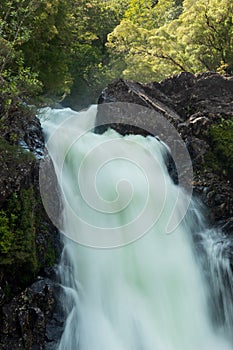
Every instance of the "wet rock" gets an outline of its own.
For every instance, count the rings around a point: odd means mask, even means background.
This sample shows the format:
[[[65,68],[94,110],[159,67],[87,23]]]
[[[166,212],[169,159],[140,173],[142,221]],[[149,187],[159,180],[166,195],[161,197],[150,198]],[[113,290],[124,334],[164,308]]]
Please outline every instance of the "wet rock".
[[[205,159],[204,158],[206,153],[210,148],[207,142],[201,139],[194,137],[188,137],[186,140],[186,145],[188,150],[191,157],[193,166],[200,168],[203,164],[205,161]]]
[[[21,201],[17,202],[22,192],[32,188],[33,198],[25,196],[25,200],[31,199],[25,208],[31,208],[27,216],[24,212],[24,216],[29,218],[29,227],[33,227],[32,231],[34,242],[31,254],[34,265],[23,263],[24,252],[17,246],[17,254],[21,254],[21,263],[16,262],[11,256],[5,264],[1,260],[0,273],[0,303],[1,307],[0,318],[0,350],[33,349],[43,349],[47,341],[46,328],[53,316],[57,302],[54,293],[55,283],[45,277],[49,268],[55,263],[60,251],[59,236],[56,229],[47,216],[40,198],[39,181],[39,161],[44,155],[44,140],[39,120],[35,116],[35,111],[25,108],[20,104],[14,104],[6,115],[3,109],[2,98],[0,93],[0,117],[1,121],[0,138],[0,210],[8,216],[8,202],[14,198],[14,202],[18,209],[17,215],[20,219],[20,208],[24,208]],[[36,276],[39,272],[44,277],[38,280]],[[51,272],[50,276],[55,281],[55,274]],[[24,288],[32,282],[32,287]]]
[[[178,124],[181,120],[179,116],[172,107],[172,104],[169,98],[164,95],[161,91],[151,85],[141,84],[120,79],[109,85],[103,92],[99,99],[99,106],[97,115],[95,132],[100,133],[104,132],[108,127],[112,127],[122,134],[131,134],[138,133],[144,136],[154,134],[153,129],[157,129],[156,124],[155,113],[156,112],[165,117],[174,124]],[[149,111],[144,108],[138,108],[137,105],[149,108],[154,111],[154,113],[149,114]],[[126,103],[118,106],[117,108],[117,102],[124,102]],[[102,107],[102,103],[109,103],[109,105]]]
[[[0,175],[0,204],[13,193],[19,191],[20,187],[25,187],[30,183],[34,181],[35,174],[38,174],[38,164],[37,159],[43,157],[44,141],[39,120],[35,117],[35,113],[23,107],[16,107],[9,111],[7,118],[0,115],[1,120],[0,137],[0,160],[1,164]]]
[[[170,97],[169,98],[173,101],[174,108],[185,121],[190,116],[198,112],[206,113],[205,112],[216,114],[217,112],[223,113],[232,113],[233,102],[232,98],[233,92],[233,77],[225,77],[213,72],[208,72],[195,75],[188,73],[182,73],[176,76],[164,80],[161,84],[161,91]]]
[[[225,233],[226,232],[227,234],[231,234],[233,231],[233,217],[231,217],[229,218],[222,223],[222,225]]]
[[[207,215],[212,225],[219,225],[229,233],[233,234],[231,220],[233,213],[233,189],[231,179],[223,172],[217,171],[214,163],[206,161],[209,153],[213,152],[213,147],[209,135],[209,131],[212,125],[220,123],[222,119],[226,119],[233,116],[233,77],[228,77],[220,75],[214,72],[208,72],[196,75],[189,73],[182,73],[176,76],[171,77],[159,83],[143,84],[135,83],[122,80],[115,81],[105,89],[100,97],[99,103],[124,102],[133,103],[147,107],[159,113],[169,120],[177,129],[188,149],[192,160],[194,174],[193,179],[194,192],[200,197],[207,207]],[[105,126],[101,128],[97,128],[96,132],[104,132],[109,126],[115,129],[121,134],[134,133],[138,133],[144,136],[152,134],[153,126],[156,121],[156,116],[150,120],[143,116],[147,132],[128,127],[127,122],[118,124],[117,110],[113,113],[108,113],[108,118],[103,118],[100,107],[100,112],[97,116],[97,124],[104,122]],[[142,118],[139,113],[139,119]]]
[[[30,349],[44,349],[46,344],[57,343],[60,337],[61,330],[64,322],[58,318],[54,317],[57,303],[56,296],[60,288],[49,279],[40,279],[31,286],[29,287],[18,296],[14,297],[12,301],[3,307],[2,312],[3,313],[0,333],[1,335],[0,348],[3,350]],[[52,323],[54,331],[52,333],[50,325]]]

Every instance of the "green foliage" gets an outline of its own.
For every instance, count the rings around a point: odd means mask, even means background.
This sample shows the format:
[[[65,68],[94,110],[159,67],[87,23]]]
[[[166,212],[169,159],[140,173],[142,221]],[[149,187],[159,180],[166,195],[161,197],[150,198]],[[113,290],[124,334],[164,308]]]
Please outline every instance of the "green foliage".
[[[194,73],[208,70],[215,71],[222,73],[233,73],[233,3],[229,0],[221,0],[220,2],[215,0],[188,0],[180,1],[160,0],[150,11],[151,2],[144,0],[131,0],[131,6],[126,13],[126,19],[121,22],[108,37],[108,43],[107,45],[113,56],[118,57],[120,56],[125,65],[122,70],[122,75],[126,78],[144,81],[160,80],[170,75],[183,71],[190,71]],[[140,17],[140,12],[146,14]],[[144,4],[140,8],[139,4]]]
[[[33,273],[37,271],[38,266],[36,258],[35,237],[35,226],[34,209],[33,207],[35,202],[33,188],[31,187],[27,189],[23,189],[18,193],[14,193],[7,201],[4,209],[0,210],[0,266],[12,266],[12,273],[20,267],[25,266],[27,267],[25,272],[29,273]]]
[[[14,192],[4,201],[0,210],[0,271],[7,277],[6,286],[9,290],[9,296],[18,291],[34,280],[36,274],[46,266],[51,266],[55,263],[56,253],[51,240],[50,232],[48,232],[48,225],[42,225],[47,219],[37,188],[29,181],[30,185],[24,184],[23,188],[21,183],[21,189]],[[13,145],[0,136],[0,158],[3,178],[11,177],[9,187],[11,188],[13,179],[17,179],[19,172],[28,170],[35,161],[35,159],[31,152],[26,151],[22,147],[18,145],[18,135],[11,135]],[[36,244],[38,236],[43,239],[41,244]]]
[[[35,195],[32,185],[28,188],[22,189],[18,192],[14,192],[4,203],[0,211],[0,269],[6,271],[12,279],[18,280],[17,274],[20,270],[20,279],[19,284],[23,285],[24,282],[31,281],[34,275],[38,271],[39,265],[36,257],[35,234],[36,227],[35,222]],[[35,160],[31,153],[24,150],[18,145],[12,145],[3,138],[1,136],[0,141],[0,155],[3,177],[10,172],[12,178],[16,177],[19,170],[29,166],[29,164]]]
[[[130,0],[129,3],[128,9],[126,10],[124,18],[131,21],[134,24],[141,28],[152,30],[160,27],[178,17],[182,10],[182,1],[166,0],[154,1],[156,0]]]
[[[55,96],[68,91],[72,81],[68,66],[69,60],[70,48],[69,50],[71,28],[69,18],[72,1],[65,2],[64,0],[43,0],[39,1],[35,0],[10,0],[12,1],[3,0],[0,6],[0,31],[1,35],[0,44],[0,77],[3,88],[15,96],[16,94],[23,97],[32,96],[42,92],[42,84],[43,86],[43,92]]]
[[[14,96],[26,98],[33,97],[38,94],[62,100],[69,93],[71,88],[83,96],[82,90],[88,90],[90,94],[98,92],[112,75],[107,66],[109,55],[105,46],[108,35],[120,21],[124,14],[128,4],[128,0],[122,0],[117,3],[113,0],[104,1],[100,0],[39,0],[2,0],[0,7],[0,85],[5,94],[5,98],[10,104]]]
[[[213,160],[213,164],[216,163],[218,167],[218,171],[228,176],[232,181],[233,165],[233,119],[228,119],[226,120],[222,120],[221,124],[214,124],[210,129],[209,136],[210,136],[213,148],[213,154],[212,158]]]
[[[127,4],[127,0],[122,0],[118,2],[111,0],[107,1],[99,0],[90,1],[84,0],[79,0],[73,13],[72,32],[73,38],[71,46],[70,71],[73,78],[73,83],[72,90],[75,98],[83,101],[87,98],[88,102],[95,102],[103,87],[114,78],[116,77],[117,67],[115,57],[109,66],[109,53],[106,48],[107,36],[120,21],[124,14]],[[111,68],[114,63],[114,70]]]
[[[7,215],[5,211],[1,209],[0,214],[0,253],[3,254],[8,254],[12,247],[14,239],[14,236],[13,231],[15,226],[15,222],[16,218],[14,214]]]
[[[0,3],[0,83],[1,91],[9,106],[15,96],[22,97],[25,99],[34,95],[41,91],[41,84],[37,78],[37,72],[34,72],[30,67],[25,65],[23,53],[20,46],[29,39],[31,32],[31,28],[27,25],[28,18],[32,15],[35,5],[35,1],[24,0],[22,1],[15,0],[9,1],[5,0]]]
[[[21,47],[26,65],[30,66],[34,72],[37,72],[39,80],[43,83],[43,92],[52,96],[61,95],[65,92],[68,92],[72,81],[68,65],[69,61],[71,36],[71,25],[69,17],[71,8],[71,1],[58,0],[52,1],[44,0],[39,2],[38,1],[31,17],[28,21],[28,26],[30,29],[30,36],[27,41],[23,42]]]
[[[18,170],[18,167],[32,161],[34,161],[35,158],[34,158],[33,154],[23,149],[21,146],[17,145],[13,145],[11,144],[2,137],[0,136],[0,157],[2,165],[3,170],[4,172],[4,163],[9,164],[13,163],[14,164],[15,174]],[[12,139],[14,136],[13,135],[12,133]],[[11,175],[14,176],[13,172]],[[0,126],[1,128],[1,123]]]
[[[156,12],[154,6],[153,7],[154,1],[152,0],[130,0],[129,3],[128,9],[126,10],[124,18],[127,20],[131,21],[133,24],[146,29],[151,29],[155,26],[157,15],[156,17]]]
[[[26,99],[38,94],[61,101],[71,92],[75,100],[94,102],[101,90],[109,81],[120,76],[144,82],[159,80],[182,71],[199,72],[208,70],[217,71],[223,74],[233,72],[233,2],[229,0],[125,0],[118,1],[109,0],[2,0],[0,6],[0,86],[4,93],[6,104],[10,106],[15,96]]]
[[[191,0],[184,0],[184,12],[179,18],[180,27],[177,34],[178,40],[185,44],[185,50],[184,54],[190,55],[190,59],[195,69],[200,67],[203,70],[216,70],[225,63],[231,69],[233,55],[232,50],[233,41],[232,37],[233,31],[232,23],[233,13],[233,3],[229,0],[222,0],[218,1],[214,0],[199,0],[194,2]]]

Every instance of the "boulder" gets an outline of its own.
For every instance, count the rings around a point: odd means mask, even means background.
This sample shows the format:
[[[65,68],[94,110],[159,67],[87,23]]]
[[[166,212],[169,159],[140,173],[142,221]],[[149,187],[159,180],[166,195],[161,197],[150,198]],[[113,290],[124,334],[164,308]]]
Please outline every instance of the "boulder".
[[[221,171],[221,164],[216,166],[217,159],[212,156],[215,152],[214,145],[210,137],[210,130],[213,125],[217,125],[222,121],[233,117],[233,77],[223,76],[213,72],[208,72],[195,75],[188,73],[183,73],[169,78],[159,83],[142,84],[123,80],[117,80],[107,86],[103,91],[99,99],[99,104],[109,103],[109,109],[100,106],[97,116],[97,123],[96,132],[103,133],[109,126],[122,134],[138,133],[144,136],[150,135],[156,121],[155,113],[153,118],[148,118],[144,115],[137,114],[139,119],[145,118],[142,124],[142,130],[128,126],[128,120],[124,119],[124,112],[119,116],[114,104],[121,102],[143,106],[159,113],[166,118],[175,126],[186,145],[191,157],[193,166],[193,191],[200,197],[207,207],[206,215],[211,224],[220,226],[228,233],[232,233],[233,209],[233,193],[232,174]],[[135,118],[132,113],[132,122],[135,126]],[[147,126],[143,129],[143,123]],[[99,126],[102,122],[104,125]]]
[[[54,346],[59,341],[63,328],[64,321],[62,318],[62,313],[55,312],[58,308],[57,303],[57,297],[60,287],[49,279],[47,278],[41,278],[14,298],[10,303],[3,306],[2,311],[2,315],[0,336],[0,348],[3,350],[36,349],[40,350],[48,348],[52,345]]]

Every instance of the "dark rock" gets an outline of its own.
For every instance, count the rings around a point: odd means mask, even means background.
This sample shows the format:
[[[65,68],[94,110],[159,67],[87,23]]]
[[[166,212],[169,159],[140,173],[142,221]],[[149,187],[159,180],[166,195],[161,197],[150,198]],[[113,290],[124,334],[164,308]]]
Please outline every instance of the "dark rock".
[[[1,122],[0,135],[0,141],[2,145],[0,152],[1,169],[0,172],[0,204],[14,192],[18,191],[23,186],[32,182],[35,174],[38,173],[38,166],[37,159],[43,157],[44,147],[44,141],[42,131],[39,120],[35,116],[35,111],[29,109],[20,105],[19,107],[17,104],[11,108],[7,117],[0,115]],[[6,144],[5,151],[3,149]]]
[[[225,233],[226,232],[227,234],[231,234],[233,231],[233,217],[229,218],[227,220],[223,222],[221,226],[223,227]]]
[[[29,287],[18,296],[14,297],[12,301],[3,307],[2,314],[3,312],[0,335],[1,333],[0,347],[2,350],[31,349],[44,349],[46,343],[57,343],[60,337],[63,324],[63,320],[53,316],[56,309],[57,301],[56,296],[59,291],[59,286],[55,284],[50,279],[40,279],[30,287]]]
[[[198,168],[199,167],[205,162],[204,157],[206,153],[209,149],[210,148],[207,142],[203,140],[196,137],[187,137],[186,141],[186,145],[192,160],[193,165]]]
[[[32,175],[34,172],[35,161],[31,158],[31,159],[24,154],[22,149],[18,149],[17,147],[12,145],[8,145],[7,141],[3,140],[0,140],[1,144],[0,157],[1,166],[0,173],[0,204],[2,204],[6,198],[10,196],[11,194],[20,190],[21,186],[29,184],[32,180]]]
[[[33,197],[31,202],[26,205],[31,209],[27,216],[33,218],[29,225],[32,229],[34,242],[31,254],[34,258],[33,265],[23,263],[23,253],[19,251],[22,261],[20,265],[15,259],[6,261],[5,266],[1,260],[0,273],[0,350],[33,349],[44,349],[45,342],[57,342],[59,338],[56,338],[54,333],[54,339],[47,340],[46,330],[49,323],[53,318],[53,313],[56,312],[55,283],[44,277],[48,274],[55,281],[55,274],[51,268],[60,254],[60,240],[56,229],[47,216],[40,198],[39,181],[39,161],[44,155],[44,140],[39,120],[35,116],[35,111],[26,108],[16,102],[8,112],[7,117],[3,109],[2,98],[0,93],[0,117],[1,121],[0,138],[0,160],[1,164],[0,175],[0,209],[8,214],[8,202],[14,198],[19,211],[18,216],[20,217],[21,202],[16,202],[22,192],[32,188]],[[38,273],[44,276],[35,282]],[[30,283],[34,283],[30,287],[26,288]],[[62,320],[57,327],[61,327]],[[56,293],[60,292],[57,286]]]
[[[206,161],[208,154],[214,151],[213,146],[209,137],[209,131],[212,125],[220,123],[222,119],[233,118],[233,77],[228,77],[222,76],[214,72],[208,72],[196,75],[189,73],[182,73],[176,76],[166,79],[160,83],[142,84],[125,81],[121,79],[110,84],[103,92],[98,103],[108,103],[113,105],[119,102],[131,103],[147,107],[159,113],[170,121],[177,129],[188,149],[192,160],[194,173],[193,180],[194,192],[200,196],[202,200],[208,208],[208,217],[212,225],[221,225],[226,232],[232,231],[233,201],[233,194],[232,179],[223,172],[217,171],[214,163]],[[138,133],[144,136],[152,134],[155,136],[153,132],[156,117],[150,119],[145,115],[138,114],[138,118],[143,120],[143,122],[135,121],[132,114],[133,125],[142,125],[142,130],[128,126],[127,118],[123,124],[124,116],[124,112],[119,114],[116,108],[110,107],[106,117],[102,112],[105,108],[100,107],[97,117],[97,126],[103,121],[104,126],[96,127],[96,132],[104,132],[109,126],[115,129],[121,134]]]
[[[162,92],[150,85],[141,84],[120,79],[120,80],[114,82],[105,89],[99,99],[100,106],[97,115],[95,132],[100,133],[104,132],[108,127],[112,127],[112,123],[114,123],[114,128],[122,134],[138,133],[144,135],[142,136],[153,134],[153,132],[149,133],[148,128],[153,129],[153,125],[155,121],[153,117],[155,113],[152,113],[152,116],[148,115],[148,111],[142,108],[137,113],[136,117],[139,121],[135,120],[135,109],[133,108],[133,104],[149,108],[159,113],[177,125],[181,120],[179,116],[172,107],[172,103],[169,98],[165,96]],[[112,102],[126,102],[124,106],[120,106],[118,111],[116,107],[116,103],[112,104]],[[127,128],[120,122],[127,114]],[[101,103],[109,103],[110,101],[109,110],[107,107],[101,108]],[[136,126],[140,127],[141,130],[136,130]]]
[[[14,297],[12,301],[3,307],[1,322],[1,336],[0,347],[2,350],[15,349],[44,349],[44,345],[47,338],[47,331],[46,326],[49,322],[53,314],[56,304],[56,300],[54,294],[54,283],[48,279],[41,279],[28,288],[18,296]],[[54,338],[50,337],[49,341],[56,341],[60,338]],[[54,332],[53,337],[57,336]]]
[[[216,114],[220,113],[224,114],[228,113],[232,113],[233,103],[232,97],[233,93],[233,77],[225,77],[213,72],[207,72],[195,76],[190,73],[182,73],[177,76],[164,80],[161,84],[161,89],[173,102],[174,108],[181,117],[185,120],[190,116],[198,112],[206,113],[205,112]]]
[[[5,298],[5,294],[1,286],[0,288],[0,304],[1,306],[4,302]]]

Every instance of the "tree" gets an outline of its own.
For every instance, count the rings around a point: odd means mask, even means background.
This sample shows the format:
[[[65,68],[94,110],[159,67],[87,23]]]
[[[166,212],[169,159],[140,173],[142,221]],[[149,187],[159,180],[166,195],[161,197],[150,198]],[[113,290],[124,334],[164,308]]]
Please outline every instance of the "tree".
[[[76,101],[79,99],[82,103],[87,104],[95,102],[102,89],[108,82],[114,78],[113,71],[109,65],[109,53],[106,48],[107,36],[120,21],[125,12],[127,5],[127,0],[123,0],[119,2],[112,0],[107,1],[99,0],[90,1],[84,0],[74,0],[73,20],[72,41],[72,49],[69,66],[71,74],[73,78],[72,95],[70,99],[66,99],[68,104],[73,103],[72,98]]]
[[[33,96],[39,92],[51,98],[61,99],[69,93],[71,88],[80,95],[97,95],[104,84],[112,77],[111,70],[107,67],[109,56],[105,45],[108,35],[120,21],[125,12],[128,1],[122,0],[117,3],[113,0],[95,0],[91,1],[85,0],[3,0],[0,5],[0,73],[2,88],[7,96],[5,100],[12,101],[11,96]]]
[[[154,5],[155,1],[153,0],[130,0],[128,8],[125,13],[124,18],[125,19],[131,21],[133,24],[146,29],[151,29],[155,27],[156,19],[156,12],[154,8]]]
[[[134,80],[147,81],[157,77],[155,76],[153,69],[153,59],[151,59],[149,41],[151,31],[139,27],[131,22],[127,20],[123,20],[114,30],[108,37],[108,48],[115,53],[114,58],[118,57],[118,58],[122,63],[122,75],[127,78]]]
[[[221,0],[220,2],[215,0],[203,0],[165,1],[158,2],[154,9],[157,13],[157,18],[155,22],[155,28],[151,28],[151,24],[147,27],[143,22],[143,26],[133,18],[129,21],[123,20],[108,37],[108,47],[114,57],[120,57],[124,62],[124,66],[122,70],[122,75],[127,78],[144,81],[159,80],[176,73],[183,71],[199,72],[207,70],[232,73],[233,69],[233,50],[232,43],[233,39],[232,30],[233,3],[229,0]],[[148,23],[152,23],[149,17]]]
[[[233,20],[233,3],[229,0],[222,0],[218,1],[214,0],[199,0],[194,2],[191,0],[184,0],[184,11],[180,18],[180,26],[177,35],[177,40],[181,42],[185,45],[186,49],[185,51],[186,55],[190,55],[190,59],[196,67],[195,70],[218,70],[224,65],[230,73],[233,68],[233,28],[232,24]]]
[[[25,99],[29,96],[40,91],[41,85],[37,78],[37,74],[31,71],[30,67],[25,66],[24,61],[24,57],[20,46],[29,39],[31,32],[26,23],[28,19],[33,13],[37,5],[35,1],[25,0],[21,1],[17,0],[3,0],[0,5],[0,81],[1,91],[5,98],[5,103],[10,105],[12,102],[12,96],[20,96],[24,95]]]
[[[39,2],[33,14],[28,20],[27,27],[30,28],[30,38],[21,45],[26,65],[30,66],[33,72],[38,72],[38,78],[43,84],[43,92],[50,96],[60,96],[69,91],[72,82],[72,78],[69,69],[69,58],[71,53],[72,33],[72,27],[73,19],[71,15],[71,1],[57,0],[43,0]]]
[[[142,28],[150,30],[152,29],[158,28],[176,18],[177,18],[182,11],[182,1],[166,0],[130,0],[128,8],[125,13],[124,19],[130,20],[132,23]]]

